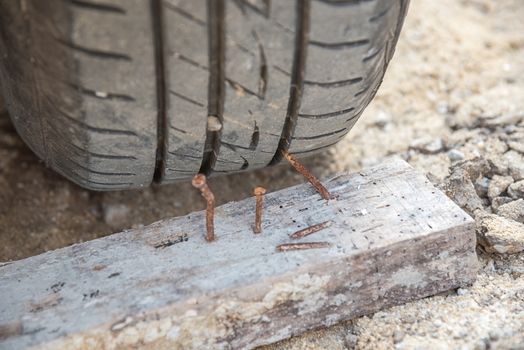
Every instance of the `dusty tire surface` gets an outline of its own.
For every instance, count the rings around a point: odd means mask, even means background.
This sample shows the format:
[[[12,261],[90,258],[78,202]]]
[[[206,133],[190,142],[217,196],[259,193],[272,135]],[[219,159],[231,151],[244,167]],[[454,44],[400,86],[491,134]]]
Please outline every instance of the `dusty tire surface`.
[[[18,132],[35,153],[50,167],[83,187],[99,190],[127,189],[147,186],[152,182],[169,183],[190,178],[196,173],[230,173],[259,168],[280,162],[283,149],[300,157],[315,154],[336,143],[349,131],[377,91],[394,50],[408,5],[408,0],[314,0],[280,1],[258,0],[96,0],[0,1],[0,81],[8,109]]]

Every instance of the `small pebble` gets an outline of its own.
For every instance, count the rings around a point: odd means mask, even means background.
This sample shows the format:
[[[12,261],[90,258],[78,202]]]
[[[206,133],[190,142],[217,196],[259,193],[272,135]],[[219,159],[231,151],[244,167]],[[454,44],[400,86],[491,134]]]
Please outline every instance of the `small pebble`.
[[[208,116],[207,123],[207,130],[210,131],[214,132],[219,131],[222,129],[222,124],[219,118],[215,116]]]
[[[458,288],[457,291],[457,295],[461,295],[460,296],[468,294],[469,291],[467,289],[463,288]]]
[[[405,335],[402,331],[396,330],[393,334],[393,340],[395,344],[399,343],[404,339]]]
[[[351,349],[356,347],[358,341],[358,337],[355,334],[349,333],[345,335],[345,345],[349,348]]]
[[[463,160],[465,157],[464,153],[456,149],[450,149],[447,154],[449,159],[453,162]]]
[[[487,193],[488,197],[492,199],[499,196],[506,191],[506,190],[513,182],[513,178],[510,176],[506,176],[494,175],[491,180],[489,184],[488,192]]]
[[[445,101],[441,101],[439,102],[438,103],[436,109],[439,114],[446,114],[448,113],[450,109],[448,103]]]
[[[104,222],[113,227],[120,227],[125,226],[128,222],[129,218],[128,216],[130,212],[130,208],[126,205],[122,204],[107,204],[103,206],[103,218]]]
[[[524,156],[514,150],[510,150],[503,155],[507,162],[508,163],[509,173],[515,181],[519,181],[524,179]]]
[[[392,119],[391,115],[388,113],[382,110],[375,115],[374,120],[374,124],[379,127],[382,128],[383,128],[390,123],[391,123]]]
[[[438,139],[431,140],[423,139],[417,139],[412,141],[410,145],[410,148],[414,149],[424,154],[434,154],[439,152],[443,150],[444,146],[442,139],[438,138]]]
[[[520,181],[514,183],[510,185],[509,186],[507,190],[509,196],[515,199],[524,198],[524,180],[520,180]]]
[[[475,182],[475,188],[479,196],[484,197],[488,194],[488,188],[489,190],[491,180],[490,179],[486,177],[482,177]]]

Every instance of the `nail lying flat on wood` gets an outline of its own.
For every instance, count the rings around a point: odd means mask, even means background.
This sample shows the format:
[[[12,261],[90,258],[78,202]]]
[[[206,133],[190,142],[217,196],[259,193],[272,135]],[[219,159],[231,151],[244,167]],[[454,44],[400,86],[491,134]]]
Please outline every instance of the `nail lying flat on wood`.
[[[288,243],[279,245],[276,247],[277,251],[283,252],[287,251],[300,250],[315,249],[322,248],[326,248],[330,247],[330,243],[328,242],[306,242],[302,243]]]
[[[265,188],[258,186],[254,189],[254,193],[256,197],[255,223],[254,232],[257,234],[261,232],[261,224],[262,210],[263,196],[266,192]]]
[[[331,225],[331,221],[326,221],[321,223],[313,225],[301,230],[297,231],[289,236],[290,238],[294,239],[298,239],[312,234],[328,227]]]
[[[304,176],[319,193],[323,199],[328,200],[332,198],[329,192],[320,182],[317,178],[313,175],[294,157],[286,151],[282,149],[282,154],[286,159],[298,172]]]
[[[193,177],[192,181],[192,185],[196,188],[200,190],[202,195],[206,200],[207,204],[206,213],[206,229],[207,231],[206,236],[206,240],[209,242],[214,241],[215,238],[214,233],[214,209],[215,199],[213,194],[209,188],[207,184],[206,177],[204,174],[198,174]]]

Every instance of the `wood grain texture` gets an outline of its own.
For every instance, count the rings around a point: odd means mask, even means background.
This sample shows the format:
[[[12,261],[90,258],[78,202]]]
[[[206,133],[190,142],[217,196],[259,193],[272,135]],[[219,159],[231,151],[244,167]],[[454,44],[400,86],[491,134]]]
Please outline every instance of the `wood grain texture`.
[[[313,328],[327,325],[471,283],[477,271],[474,224],[472,219],[405,162],[394,160],[356,174],[338,176],[323,183],[336,198],[326,203],[307,183],[266,195],[262,235],[253,235],[254,197],[216,208],[216,243],[207,243],[204,238],[205,228],[204,212],[200,212],[159,222],[143,228],[124,232],[0,266],[0,349],[116,349],[130,346],[159,349],[211,349],[252,347],[277,341]],[[276,246],[282,243],[324,241],[331,243],[329,248],[277,253]],[[300,240],[290,240],[289,235],[298,230],[328,220],[332,222],[327,228]]]

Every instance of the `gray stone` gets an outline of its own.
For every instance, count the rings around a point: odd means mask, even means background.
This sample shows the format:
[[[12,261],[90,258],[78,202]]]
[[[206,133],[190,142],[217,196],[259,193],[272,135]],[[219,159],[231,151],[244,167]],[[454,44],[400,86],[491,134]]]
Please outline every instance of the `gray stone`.
[[[506,176],[494,175],[491,180],[489,184],[489,187],[487,195],[491,199],[498,197],[503,193],[505,192],[508,187],[508,186],[512,184],[514,180],[511,176]]]
[[[395,344],[397,344],[401,342],[404,339],[405,335],[402,331],[395,330],[393,334],[393,340]]]
[[[519,181],[524,179],[524,157],[520,154],[514,150],[510,150],[504,154],[504,158],[507,160],[509,173],[515,181]]]
[[[375,125],[381,128],[383,128],[392,122],[392,118],[391,114],[383,110],[380,110],[379,112],[375,114],[373,120]]]
[[[500,115],[494,117],[490,115],[480,116],[479,120],[480,122],[480,126],[488,127],[492,127],[517,124],[516,123],[523,117],[519,115],[514,113],[509,113]]]
[[[514,200],[510,197],[504,196],[499,196],[501,197],[496,197],[492,199],[491,204],[492,209],[495,211],[502,205],[513,201]]]
[[[358,340],[358,336],[354,334],[350,333],[347,333],[344,338],[346,347],[349,349],[352,349],[356,347]]]
[[[511,219],[524,224],[524,199],[519,199],[502,205],[498,206],[496,213],[509,219]]]
[[[465,288],[458,288],[457,291],[457,295],[461,296],[464,295],[468,294],[468,290]]]
[[[103,207],[103,220],[109,225],[113,227],[120,227],[128,222],[129,218],[128,216],[130,211],[129,207],[123,204],[105,204]]]
[[[495,135],[489,135],[482,144],[482,147],[481,147],[486,155],[490,155],[499,156],[499,155],[504,153],[508,150],[508,146],[505,142]]]
[[[490,158],[488,158],[488,161],[491,169],[491,173],[503,176],[508,175],[509,171],[509,167],[507,159],[503,158],[498,155]]]
[[[517,141],[508,141],[507,143],[510,148],[520,153],[524,153],[524,139],[523,142]]]
[[[454,164],[452,168],[452,172],[460,168],[465,170],[471,181],[476,181],[479,177],[489,173],[491,169],[490,163],[485,159],[481,157],[477,157],[475,158],[458,163]]]
[[[510,254],[520,252],[524,250],[524,225],[516,221],[493,214],[483,214],[477,216],[477,233],[479,240],[479,242],[487,252],[492,253]]]
[[[507,190],[509,195],[513,198],[515,199],[524,198],[524,180],[520,180],[520,181],[514,183],[510,185],[509,186]]]
[[[475,183],[475,188],[477,192],[477,194],[481,197],[486,197],[488,193],[488,189],[490,185],[491,180],[489,178],[485,177],[480,177]]]
[[[456,149],[450,149],[447,154],[449,159],[453,162],[463,160],[465,156],[464,153]]]
[[[410,148],[418,151],[421,153],[426,154],[433,154],[441,152],[443,150],[444,146],[442,139],[438,138],[439,139],[430,140],[422,138],[421,139],[417,139],[412,141],[410,145]]]
[[[459,168],[454,170],[452,174],[447,178],[442,188],[451,199],[458,205],[472,215],[477,209],[483,209],[482,201],[477,192],[466,170],[461,168]]]

